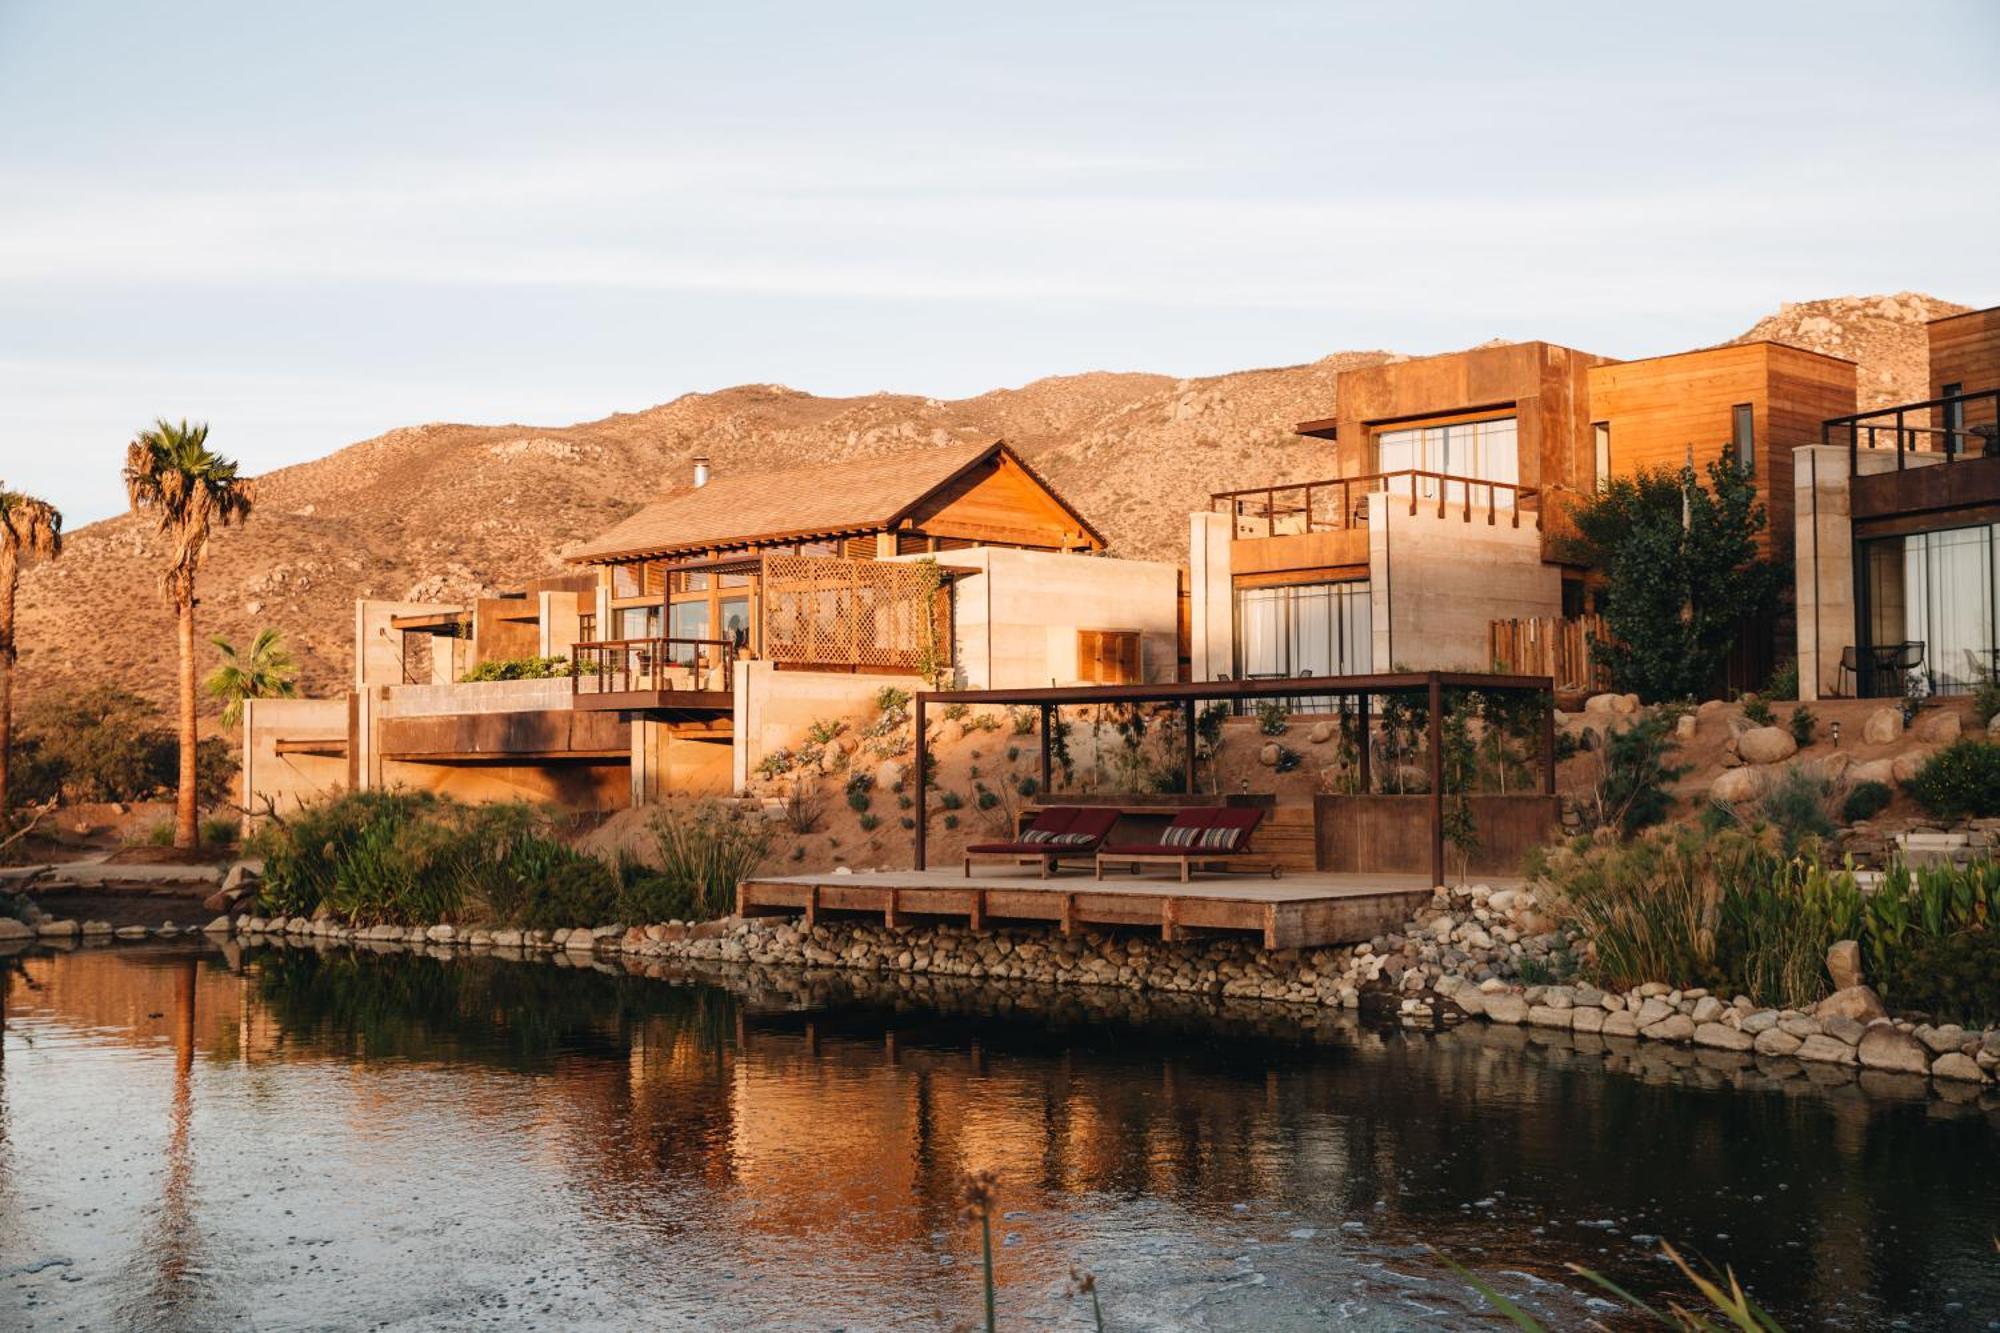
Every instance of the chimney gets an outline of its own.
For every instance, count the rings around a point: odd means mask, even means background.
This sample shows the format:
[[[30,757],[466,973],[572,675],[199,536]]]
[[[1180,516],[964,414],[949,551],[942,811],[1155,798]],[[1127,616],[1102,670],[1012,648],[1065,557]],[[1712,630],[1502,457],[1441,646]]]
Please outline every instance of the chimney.
[[[707,456],[696,456],[693,460],[693,485],[696,489],[706,485],[710,478],[710,463]]]

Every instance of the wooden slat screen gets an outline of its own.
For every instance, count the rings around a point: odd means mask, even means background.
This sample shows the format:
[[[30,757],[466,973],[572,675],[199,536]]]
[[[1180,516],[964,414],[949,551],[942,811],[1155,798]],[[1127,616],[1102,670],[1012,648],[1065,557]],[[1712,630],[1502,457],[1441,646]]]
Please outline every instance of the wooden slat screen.
[[[928,573],[920,564],[793,556],[773,556],[766,559],[763,588],[762,655],[773,662],[900,671],[922,670],[928,657],[939,668],[950,661],[948,594],[941,588],[931,589],[925,606]]]
[[[1593,661],[1589,643],[1593,636],[1601,640],[1609,635],[1602,618],[1594,615],[1574,618],[1546,617],[1490,621],[1490,653],[1495,671],[1514,674],[1553,676],[1557,694],[1585,695],[1609,689],[1609,675],[1601,663]]]
[[[1136,631],[1104,630],[1078,630],[1078,677],[1082,682],[1098,684],[1142,683],[1140,634]]]

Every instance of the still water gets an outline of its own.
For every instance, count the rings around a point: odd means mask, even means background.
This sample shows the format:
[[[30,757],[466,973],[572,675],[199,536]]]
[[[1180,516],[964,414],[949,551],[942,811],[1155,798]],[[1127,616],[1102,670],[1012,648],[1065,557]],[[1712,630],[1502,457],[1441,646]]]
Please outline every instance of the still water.
[[[977,1314],[977,1243],[956,1213],[962,1172],[991,1167],[1002,1179],[996,1238],[1002,1328],[1089,1328],[1087,1305],[1064,1294],[1072,1264],[1096,1273],[1109,1327],[1125,1329],[1492,1328],[1493,1316],[1439,1258],[1440,1250],[1563,1328],[1617,1319],[1563,1265],[1581,1262],[1640,1292],[1681,1291],[1652,1242],[1661,1235],[1734,1268],[1790,1328],[2000,1328],[2000,1112],[1991,1096],[1954,1105],[1790,1079],[1744,1090],[1710,1069],[1608,1072],[1587,1047],[1476,1028],[1435,1036],[1369,1033],[1337,1018],[1123,996],[740,972],[654,979],[539,963],[193,946],[30,956],[8,962],[0,1109],[0,1328],[947,1329]]]

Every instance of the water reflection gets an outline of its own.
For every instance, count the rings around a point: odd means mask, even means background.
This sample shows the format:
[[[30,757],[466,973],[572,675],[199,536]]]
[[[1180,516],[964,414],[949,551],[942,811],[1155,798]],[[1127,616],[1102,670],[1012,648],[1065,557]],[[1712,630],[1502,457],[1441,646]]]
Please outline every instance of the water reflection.
[[[569,1326],[940,1327],[970,1313],[972,1247],[954,1215],[960,1173],[990,1165],[1004,1178],[999,1275],[1011,1310],[1074,1320],[1059,1287],[1076,1259],[1100,1272],[1113,1318],[1151,1328],[1473,1325],[1477,1303],[1419,1247],[1443,1247],[1565,1323],[1588,1313],[1561,1265],[1582,1261],[1644,1291],[1670,1285],[1644,1237],[1661,1234],[1732,1262],[1767,1303],[1794,1321],[1979,1328],[2000,1299],[1988,1247],[2000,1220],[1993,1100],[1955,1105],[1730,1074],[1679,1051],[1619,1074],[1573,1043],[1474,1028],[1431,1038],[1368,1034],[1331,1015],[1161,997],[755,971],[660,979],[485,959],[255,949],[246,954],[105,951],[31,960],[12,987],[0,1109],[0,1324],[11,1314],[128,1325],[525,1319]],[[76,1141],[97,1170],[62,1160]]]

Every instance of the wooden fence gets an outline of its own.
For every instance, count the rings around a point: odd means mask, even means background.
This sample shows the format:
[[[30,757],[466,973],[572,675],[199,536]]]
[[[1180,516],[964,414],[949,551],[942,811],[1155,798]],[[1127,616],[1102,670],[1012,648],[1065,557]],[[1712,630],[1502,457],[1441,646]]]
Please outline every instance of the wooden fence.
[[[820,667],[845,667],[859,670],[935,672],[950,662],[949,596],[938,582],[935,566],[920,562],[883,562],[822,557],[770,556],[764,560],[762,583],[761,653],[769,661]]]
[[[1592,659],[1591,639],[1605,639],[1609,634],[1601,617],[1590,615],[1576,618],[1542,617],[1491,621],[1489,625],[1489,654],[1496,670],[1507,673],[1553,677],[1558,695],[1584,696],[1609,690],[1609,675],[1602,663]]]

